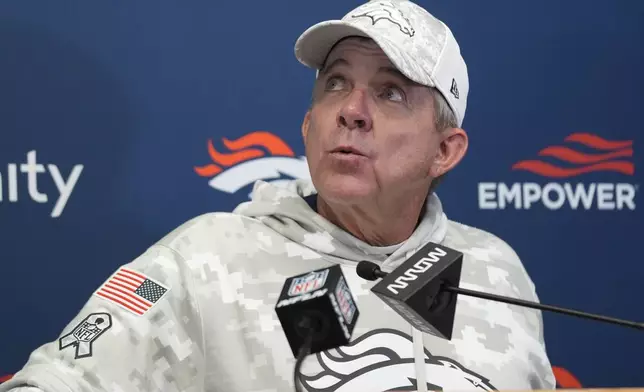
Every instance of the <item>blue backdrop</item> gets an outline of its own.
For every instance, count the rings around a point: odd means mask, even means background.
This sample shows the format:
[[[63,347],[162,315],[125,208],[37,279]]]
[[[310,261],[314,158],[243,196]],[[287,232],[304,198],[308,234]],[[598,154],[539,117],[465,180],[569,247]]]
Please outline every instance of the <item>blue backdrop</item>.
[[[244,2],[225,1],[39,2],[20,0],[0,3],[0,202],[1,320],[0,376],[17,371],[35,347],[55,337],[103,280],[118,266],[134,258],[155,241],[187,219],[207,211],[229,210],[248,197],[249,183],[230,193],[231,177],[235,165],[264,168],[260,175],[298,176],[303,151],[299,127],[307,105],[314,73],[300,65],[293,56],[293,42],[306,27],[325,18],[339,17],[360,3],[352,0]],[[642,137],[641,115],[644,84],[644,2],[635,0],[489,0],[421,0],[422,4],[452,27],[468,64],[472,90],[464,126],[470,136],[469,154],[438,190],[450,218],[488,230],[507,240],[518,252],[537,286],[542,302],[643,321],[644,269],[641,250],[644,227],[637,167],[643,163],[636,149]],[[644,336],[642,332],[546,313],[544,329],[553,366],[566,368],[585,386],[644,386]],[[232,142],[247,135],[264,145],[264,157]],[[269,155],[284,156],[282,160],[256,161]],[[561,382],[571,387],[571,379],[560,377]],[[269,142],[268,133],[282,140]]]

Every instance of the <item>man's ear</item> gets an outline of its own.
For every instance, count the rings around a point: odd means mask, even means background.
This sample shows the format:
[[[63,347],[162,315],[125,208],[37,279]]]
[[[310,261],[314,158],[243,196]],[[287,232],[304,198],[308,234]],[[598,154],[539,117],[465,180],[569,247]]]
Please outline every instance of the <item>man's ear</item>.
[[[301,130],[304,143],[306,146],[306,142],[309,129],[310,125],[310,120],[311,112],[309,108],[306,113],[303,120],[301,127]]]
[[[438,152],[435,157],[431,170],[431,176],[435,178],[449,171],[457,165],[461,161],[467,150],[468,146],[468,137],[466,132],[460,128],[449,128],[440,133],[441,141]]]

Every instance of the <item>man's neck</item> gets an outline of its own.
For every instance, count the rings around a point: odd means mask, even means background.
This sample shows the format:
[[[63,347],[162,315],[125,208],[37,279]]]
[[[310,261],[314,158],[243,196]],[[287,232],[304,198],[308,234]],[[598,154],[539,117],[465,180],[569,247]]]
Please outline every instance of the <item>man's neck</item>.
[[[425,197],[421,196],[404,202],[392,203],[362,203],[354,205],[333,205],[325,201],[322,197],[317,196],[317,210],[319,214],[337,226],[342,228],[357,238],[373,246],[388,246],[398,244],[409,238],[418,225],[425,210]]]

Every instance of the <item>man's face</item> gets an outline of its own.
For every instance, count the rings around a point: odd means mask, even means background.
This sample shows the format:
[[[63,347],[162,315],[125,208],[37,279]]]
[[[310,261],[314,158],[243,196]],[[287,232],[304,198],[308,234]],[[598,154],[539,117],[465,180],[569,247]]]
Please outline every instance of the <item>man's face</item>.
[[[432,96],[428,88],[412,82],[399,73],[384,53],[373,41],[356,38],[348,38],[336,45],[329,55],[325,66],[315,84],[312,109],[306,115],[302,128],[310,171],[315,187],[326,200],[342,203],[355,203],[370,198],[397,199],[407,194],[427,191],[431,178],[441,174],[433,170],[441,141],[441,135],[436,131]]]

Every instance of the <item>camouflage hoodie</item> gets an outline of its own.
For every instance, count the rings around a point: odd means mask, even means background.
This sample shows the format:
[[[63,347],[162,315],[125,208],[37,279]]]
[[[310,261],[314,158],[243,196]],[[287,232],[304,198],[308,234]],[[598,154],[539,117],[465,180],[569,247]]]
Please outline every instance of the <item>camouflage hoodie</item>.
[[[355,274],[356,263],[367,258],[389,272],[429,240],[465,252],[461,287],[538,301],[534,286],[514,251],[506,243],[489,233],[448,220],[436,195],[428,198],[425,214],[412,236],[400,245],[374,248],[340,229],[314,211],[315,191],[309,181],[296,180],[280,186],[260,181],[255,185],[250,202],[240,204],[233,213],[209,213],[195,218],[179,227],[131,262],[122,266],[100,286],[57,339],[34,350],[24,368],[10,381],[0,386],[0,391],[115,391],[191,391],[264,392],[293,390],[292,375],[295,360],[273,310],[285,278],[336,263],[341,265],[361,313],[350,345],[307,357],[302,368],[304,388],[308,391],[345,391],[436,390],[553,389],[555,383],[543,340],[542,320],[539,311],[459,296],[453,338],[449,341],[416,331],[369,291],[375,282],[364,281]]]

